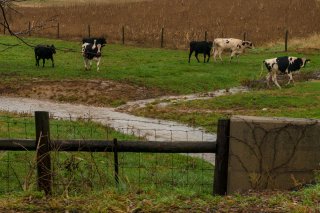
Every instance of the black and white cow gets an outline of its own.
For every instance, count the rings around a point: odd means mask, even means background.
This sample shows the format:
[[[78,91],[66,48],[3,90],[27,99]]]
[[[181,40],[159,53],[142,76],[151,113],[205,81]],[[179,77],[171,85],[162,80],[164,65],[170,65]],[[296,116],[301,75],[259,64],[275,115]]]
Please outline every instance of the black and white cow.
[[[85,68],[87,70],[91,69],[92,61],[93,60],[97,62],[97,71],[99,71],[99,67],[101,58],[101,50],[104,45],[105,47],[106,41],[106,39],[104,38],[85,38],[81,41],[83,42],[82,47],[82,54],[84,58]]]
[[[45,60],[46,59],[51,59],[52,63],[52,67],[54,67],[54,63],[53,54],[57,53],[56,52],[54,45],[48,46],[50,45],[37,45],[34,49],[36,62],[36,66],[39,66],[39,63],[40,59],[43,59],[43,66],[44,68]]]
[[[213,44],[214,42],[214,48],[213,52],[214,57],[214,61],[216,61],[216,56],[219,55],[220,60],[223,61],[221,55],[224,51],[229,50],[231,51],[230,62],[234,56],[237,56],[237,62],[238,60],[238,56],[244,52],[246,50],[245,49],[249,48],[250,49],[255,47],[251,41],[244,41],[239,39],[231,38],[215,38]]]
[[[198,54],[201,53],[205,54],[204,55],[204,64],[206,61],[206,55],[208,55],[207,63],[208,61],[209,63],[210,55],[213,46],[213,42],[211,41],[192,41],[190,42],[190,46],[189,61],[188,61],[190,64],[190,59],[193,52],[195,52],[195,56],[198,62],[200,62],[198,58]]]
[[[290,84],[291,80],[294,84],[293,76],[292,78],[292,72],[301,70],[300,69],[300,68],[305,67],[306,63],[311,61],[309,60],[311,59],[302,58],[287,56],[282,56],[284,57],[280,57],[269,59],[264,60],[263,62],[268,70],[268,73],[266,77],[268,86],[269,86],[270,77],[277,87],[281,89],[281,86],[278,84],[277,79],[277,73],[287,74],[289,76],[289,80],[287,84]]]

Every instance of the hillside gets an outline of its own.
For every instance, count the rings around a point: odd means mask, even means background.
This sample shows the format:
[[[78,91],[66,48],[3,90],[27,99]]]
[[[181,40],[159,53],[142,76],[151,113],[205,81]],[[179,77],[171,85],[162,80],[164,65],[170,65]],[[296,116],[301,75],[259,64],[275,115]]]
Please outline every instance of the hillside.
[[[296,37],[305,37],[313,34],[320,33],[320,25],[316,24],[320,22],[320,2],[315,0],[284,0],[280,1],[276,0],[263,1],[251,0],[166,0],[155,0],[121,4],[102,4],[97,1],[82,4],[60,5],[41,7],[21,7],[17,9],[21,14],[14,13],[10,14],[10,21],[17,32],[28,29],[28,23],[34,26],[43,24],[45,20],[53,20],[45,25],[44,29],[39,29],[32,35],[51,37],[57,37],[57,25],[58,21],[60,37],[64,39],[78,39],[88,34],[88,27],[90,23],[91,35],[106,35],[109,41],[119,43],[122,39],[122,26],[125,26],[125,37],[126,43],[133,43],[145,46],[160,46],[160,40],[161,28],[164,27],[164,46],[171,48],[187,48],[188,41],[204,39],[204,32],[208,31],[208,40],[217,37],[243,37],[243,33],[247,32],[247,38],[257,44],[283,39],[285,30],[289,29],[289,38]]]

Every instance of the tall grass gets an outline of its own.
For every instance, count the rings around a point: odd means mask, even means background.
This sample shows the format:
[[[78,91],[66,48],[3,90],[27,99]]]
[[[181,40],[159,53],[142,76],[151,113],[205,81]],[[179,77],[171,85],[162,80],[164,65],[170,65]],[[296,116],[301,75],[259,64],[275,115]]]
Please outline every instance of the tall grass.
[[[91,24],[91,36],[107,35],[109,42],[121,42],[121,26],[125,27],[126,42],[147,46],[160,47],[160,28],[165,27],[165,46],[172,48],[187,48],[190,40],[203,40],[205,31],[208,31],[208,39],[211,40],[217,37],[232,37],[243,38],[243,33],[247,31],[247,38],[257,44],[278,40],[284,37],[285,30],[289,30],[290,37],[304,37],[311,34],[320,32],[320,26],[312,24],[320,22],[320,12],[319,7],[315,0],[298,1],[294,3],[290,0],[279,1],[275,0],[264,1],[250,0],[246,1],[238,0],[228,2],[204,0],[200,2],[195,0],[186,1],[176,0],[163,0],[159,1],[144,1],[131,3],[105,4],[98,2],[92,2],[84,4],[60,5],[33,8],[28,7],[18,8],[20,14],[11,14],[10,21],[15,31],[20,31],[28,28],[28,22],[34,25],[52,17],[56,18],[53,28],[38,31],[33,35],[55,37],[57,32],[55,26],[60,22],[60,33],[62,38],[71,39],[77,39],[88,35],[87,26]]]

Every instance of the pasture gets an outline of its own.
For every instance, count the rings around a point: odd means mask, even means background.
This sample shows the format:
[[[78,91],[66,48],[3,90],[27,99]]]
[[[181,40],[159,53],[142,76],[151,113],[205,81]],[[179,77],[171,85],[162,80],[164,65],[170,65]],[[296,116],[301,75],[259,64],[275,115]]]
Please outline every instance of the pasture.
[[[301,71],[305,73],[317,70],[320,66],[320,60],[317,51],[311,50],[284,53],[279,51],[282,46],[276,46],[267,49],[258,47],[249,51],[244,55],[240,56],[239,63],[234,62],[228,63],[228,54],[224,58],[225,62],[209,63],[197,63],[193,55],[188,65],[188,51],[163,49],[139,48],[114,44],[108,44],[102,50],[102,58],[100,72],[96,72],[95,63],[90,71],[85,71],[81,54],[81,42],[69,42],[61,40],[34,38],[26,38],[27,42],[33,45],[40,44],[54,44],[58,53],[54,56],[56,68],[52,68],[49,60],[44,68],[35,66],[35,62],[33,48],[20,44],[16,47],[8,48],[2,45],[0,73],[4,80],[0,87],[1,95],[17,95],[27,97],[44,98],[53,100],[92,104],[102,106],[118,106],[128,101],[158,97],[164,95],[199,93],[239,86],[245,82],[262,78],[267,74],[266,69],[262,67],[262,60],[269,58],[285,55],[306,56],[313,62]],[[17,40],[13,37],[1,36],[1,43],[18,44]],[[202,56],[199,55],[201,61]]]
[[[282,46],[258,47],[241,56],[238,63],[197,63],[194,55],[188,65],[188,51],[162,49],[140,48],[115,44],[107,44],[102,51],[103,56],[100,72],[96,72],[94,65],[91,71],[85,71],[80,51],[81,43],[39,38],[26,38],[27,42],[33,45],[41,43],[54,44],[58,49],[55,57],[55,69],[49,62],[45,68],[35,66],[33,49],[21,44],[11,49],[1,45],[0,72],[3,82],[0,86],[1,95],[32,97],[61,101],[92,104],[100,106],[118,106],[128,101],[171,94],[188,94],[198,92],[204,93],[217,89],[226,89],[251,82],[258,82],[256,89],[246,94],[229,95],[204,101],[179,102],[160,109],[155,102],[142,109],[137,109],[134,113],[145,116],[157,117],[185,122],[192,126],[203,126],[209,131],[215,131],[215,123],[218,118],[238,114],[319,118],[319,82],[315,81],[298,83],[294,86],[288,86],[281,90],[274,88],[265,90],[260,78],[264,78],[267,69],[261,70],[263,59],[284,55],[306,56],[313,61],[300,72],[307,75],[320,69],[319,51],[307,49],[285,53],[281,52]],[[224,198],[218,196],[209,197],[207,193],[211,190],[212,165],[201,160],[179,155],[168,155],[163,158],[156,155],[129,154],[121,156],[124,174],[121,187],[117,189],[111,187],[110,165],[108,161],[113,156],[103,155],[84,155],[80,152],[75,154],[65,153],[56,156],[58,170],[57,175],[60,179],[57,195],[51,199],[43,201],[43,195],[28,190],[19,195],[1,195],[0,210],[14,209],[18,211],[66,210],[90,211],[94,210],[109,211],[125,211],[141,209],[151,212],[155,207],[160,211],[171,212],[196,210],[203,211],[210,209],[243,210],[267,210],[278,208],[284,211],[308,211],[316,209],[319,198],[319,186],[315,185],[296,192],[274,192],[258,194],[253,192],[246,195],[236,195]],[[17,176],[26,177],[33,164],[26,165],[25,161],[32,162],[32,155],[25,153],[18,154],[8,152],[0,154],[5,163],[3,168],[13,181],[9,186],[14,190],[21,190],[22,182]],[[79,138],[83,138],[85,133],[93,137],[104,138],[113,136],[106,136],[105,127],[91,123],[54,121],[52,133],[66,132],[53,136]],[[25,123],[33,122],[27,117],[19,128],[19,118],[9,114],[3,114],[2,137],[8,137],[6,120],[13,120],[9,137],[30,137],[27,132],[34,132],[31,126],[26,128]],[[65,166],[73,160],[80,165],[76,171],[69,172]],[[13,37],[1,36],[1,43],[18,44],[17,40]],[[141,188],[139,180],[149,181],[151,185]],[[100,183],[96,189],[92,184],[93,179]],[[14,161],[19,162],[15,170],[10,163]],[[133,172],[137,167],[141,168],[138,176]],[[172,163],[180,167],[172,171]],[[4,188],[8,187],[7,182],[2,182]],[[200,179],[200,186],[193,184]],[[129,136],[118,135],[119,138],[125,138]],[[111,87],[101,87],[107,83]],[[223,58],[228,61],[228,54]]]

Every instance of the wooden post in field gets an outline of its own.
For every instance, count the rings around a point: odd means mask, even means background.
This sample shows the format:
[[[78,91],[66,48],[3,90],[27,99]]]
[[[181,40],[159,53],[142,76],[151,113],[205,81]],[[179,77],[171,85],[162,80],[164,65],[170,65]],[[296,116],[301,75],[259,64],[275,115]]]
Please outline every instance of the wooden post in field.
[[[115,178],[115,183],[118,188],[119,182],[119,171],[118,156],[118,148],[117,139],[114,139],[113,142],[113,146],[114,158],[114,162]]]
[[[246,41],[247,37],[247,33],[245,31],[243,35],[243,40]]]
[[[288,48],[288,30],[286,30],[285,35],[285,52],[287,52]]]
[[[205,31],[205,41],[207,41],[207,31]]]
[[[91,35],[91,27],[89,23],[88,25],[88,36],[90,39]]]
[[[44,191],[46,195],[51,195],[52,193],[52,176],[51,167],[50,148],[51,150],[50,143],[50,138],[49,117],[49,113],[47,112],[40,111],[36,111],[35,114],[36,135],[37,159],[37,179],[38,187],[40,191]]]
[[[216,152],[215,165],[213,191],[214,194],[222,195],[226,195],[227,191],[228,168],[229,147],[230,127],[230,119],[221,119],[218,121],[217,138],[217,148]]]
[[[57,37],[59,40],[60,36],[60,30],[59,21],[57,24]]]
[[[30,37],[31,35],[31,22],[29,20],[28,27],[28,33]]]
[[[163,48],[164,44],[164,28],[162,28],[161,31],[161,48]]]
[[[125,44],[125,30],[123,25],[122,28],[122,44]]]

